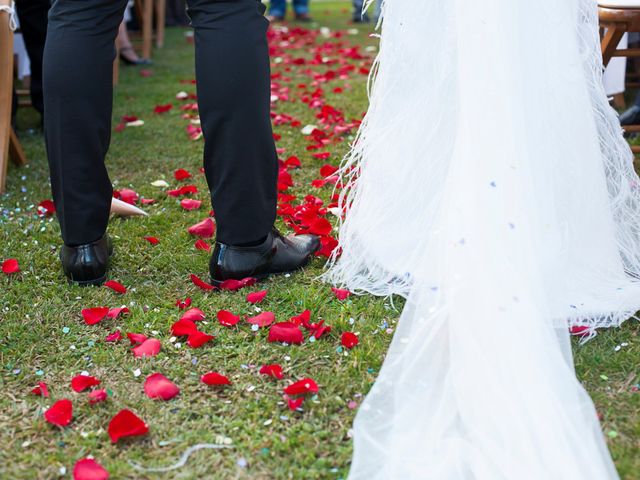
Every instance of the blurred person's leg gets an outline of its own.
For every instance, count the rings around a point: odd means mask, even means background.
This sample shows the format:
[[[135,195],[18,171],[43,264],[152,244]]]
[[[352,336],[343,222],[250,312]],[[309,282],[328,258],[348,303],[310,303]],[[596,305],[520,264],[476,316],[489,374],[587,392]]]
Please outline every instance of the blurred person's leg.
[[[21,31],[29,58],[31,66],[31,79],[30,90],[32,105],[40,114],[43,114],[44,108],[42,77],[43,54],[44,50],[47,32],[48,14],[50,7],[50,0],[17,0],[16,5]]]
[[[286,15],[286,10],[287,6],[286,4],[286,0],[270,0],[269,13],[269,17],[273,19],[284,19]]]

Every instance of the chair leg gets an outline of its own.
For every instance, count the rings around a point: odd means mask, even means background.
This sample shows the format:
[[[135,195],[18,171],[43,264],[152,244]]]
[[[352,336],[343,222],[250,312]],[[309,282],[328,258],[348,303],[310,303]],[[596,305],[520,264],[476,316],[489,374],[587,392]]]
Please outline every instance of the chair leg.
[[[162,48],[164,44],[165,31],[166,11],[166,0],[155,0],[156,12],[156,41],[155,43],[157,48]]]
[[[4,11],[0,13],[0,194],[5,191],[9,152],[10,137],[12,129],[11,124],[12,95],[13,81],[13,33],[9,25],[9,15]],[[0,5],[4,5],[10,3],[5,0],[0,0]]]
[[[13,129],[10,130],[9,153],[9,157],[16,165],[21,166],[26,165],[27,162],[25,153],[19,140]]]
[[[615,25],[607,26],[607,30],[602,40],[602,52],[604,68],[608,65],[613,55],[617,49],[619,43],[625,33],[625,29]]]

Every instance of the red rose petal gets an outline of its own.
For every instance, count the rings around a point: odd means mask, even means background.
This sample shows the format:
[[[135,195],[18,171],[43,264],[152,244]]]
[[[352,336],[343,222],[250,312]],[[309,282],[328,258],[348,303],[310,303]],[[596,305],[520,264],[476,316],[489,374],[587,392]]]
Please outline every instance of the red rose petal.
[[[188,297],[183,300],[179,299],[176,301],[176,305],[180,310],[184,310],[186,308],[190,307],[190,306],[192,302],[190,297]]]
[[[268,312],[263,312],[253,317],[247,318],[247,322],[254,325],[258,325],[260,327],[269,326],[275,319],[275,314],[272,312],[266,311]]]
[[[304,340],[302,331],[300,330],[299,326],[291,322],[282,322],[271,325],[269,330],[268,341],[271,342],[282,342],[292,344],[301,344]]]
[[[284,389],[284,393],[288,395],[300,395],[310,393],[314,393],[314,394],[318,392],[318,387],[315,381],[311,378],[305,378],[288,386]]]
[[[271,364],[269,365],[264,365],[260,368],[259,373],[268,376],[278,379],[283,379],[283,372],[282,367],[278,364]]]
[[[319,340],[325,333],[329,333],[331,330],[331,326],[327,325],[324,325],[324,320],[322,320],[316,324],[311,324],[305,327],[311,331],[314,338]]]
[[[345,289],[340,289],[333,287],[331,289],[334,294],[338,300],[342,301],[349,297],[351,294],[351,292]]]
[[[187,343],[191,348],[198,348],[207,343],[215,338],[214,336],[205,333],[197,330],[188,336]]]
[[[71,400],[65,399],[61,399],[54,403],[49,409],[44,412],[44,417],[46,421],[52,424],[64,427],[69,425],[72,419],[72,411],[73,409]]]
[[[246,298],[247,301],[252,304],[256,304],[262,302],[266,296],[268,292],[267,290],[261,290],[263,291],[253,292],[248,294]]]
[[[148,426],[138,417],[131,411],[127,409],[123,409],[111,419],[108,428],[108,433],[111,439],[112,443],[118,442],[121,438],[135,436],[145,435],[148,431]]]
[[[149,243],[153,245],[157,245],[159,243],[159,239],[155,237],[151,236],[146,236],[143,238],[149,242]]]
[[[106,282],[105,281],[104,286],[111,289],[116,292],[121,294],[125,294],[127,291],[126,287],[120,283],[114,280],[110,280]]]
[[[122,334],[120,330],[117,330],[112,333],[106,336],[105,339],[106,342],[117,342],[121,340],[122,338]]]
[[[226,385],[231,384],[230,380],[227,377],[216,372],[209,372],[209,373],[202,375],[201,378],[202,383],[209,385]]]
[[[42,216],[52,216],[56,211],[55,206],[53,201],[48,199],[41,201],[38,205],[37,210],[39,215]]]
[[[292,398],[285,395],[284,397],[287,402],[289,410],[295,411],[299,408],[300,408],[302,404],[304,401],[304,397],[300,397],[296,399],[292,399]]]
[[[197,308],[192,308],[188,310],[181,316],[180,320],[189,320],[193,322],[200,321],[206,318],[206,316],[203,311]]]
[[[242,280],[231,279],[223,281],[220,285],[220,289],[222,290],[231,291],[236,291],[241,289],[246,286],[246,282]]]
[[[570,334],[574,336],[582,337],[586,337],[591,335],[592,331],[591,327],[587,326],[579,326],[575,325],[570,327]]]
[[[188,232],[192,235],[201,238],[210,238],[214,236],[215,230],[215,224],[211,218],[207,217],[202,221],[188,228]]]
[[[190,278],[192,282],[192,283],[203,290],[208,291],[214,290],[216,287],[201,280],[197,275],[191,273]]]
[[[170,104],[165,104],[167,105],[158,105],[154,107],[154,113],[159,114],[165,113],[172,109],[174,105]]]
[[[327,219],[319,217],[311,223],[308,233],[323,236],[328,235],[332,232],[333,228],[331,224]]]
[[[181,168],[174,171],[174,178],[179,181],[181,181],[190,178],[191,178],[192,175],[186,170]]]
[[[93,459],[86,458],[77,461],[73,469],[73,480],[108,480],[109,476],[108,471]]]
[[[141,344],[133,348],[132,351],[135,357],[139,358],[142,357],[151,357],[155,356],[160,352],[161,348],[161,343],[159,340],[151,338],[146,340]]]
[[[130,341],[131,345],[140,344],[147,340],[148,337],[146,335],[137,333],[127,333],[126,335]]]
[[[171,331],[174,336],[187,336],[197,331],[197,326],[193,321],[186,319],[181,319],[174,323],[171,327]]]
[[[332,175],[336,172],[338,171],[338,167],[327,164],[320,168],[320,174],[324,179],[324,177],[328,177]]]
[[[121,315],[129,314],[130,310],[126,307],[119,307],[110,309],[109,310],[107,314],[106,317],[110,319],[114,319],[120,316]]]
[[[307,328],[309,328],[309,322],[311,317],[311,313],[310,310],[304,310],[300,315],[296,316],[290,318],[290,322],[300,325],[300,324],[306,327]]]
[[[98,323],[106,317],[109,312],[109,307],[94,307],[92,308],[83,309],[81,312],[85,322],[88,325],[93,325]]]
[[[224,326],[230,327],[236,325],[240,320],[240,316],[235,315],[231,312],[226,310],[220,310],[217,314],[217,318],[220,324]]]
[[[73,377],[71,381],[71,387],[74,391],[78,393],[83,391],[93,386],[99,385],[101,383],[100,380],[95,377],[87,375],[78,375]]]
[[[344,332],[341,337],[341,344],[346,348],[350,349],[358,345],[359,341],[358,337],[355,333],[351,332]]]
[[[172,399],[180,393],[180,389],[171,381],[160,373],[154,373],[146,378],[144,385],[145,394],[150,398],[159,398],[166,401]]]
[[[33,388],[30,392],[31,394],[44,397],[47,398],[49,397],[49,393],[47,384],[43,382],[39,382],[37,386]]]
[[[211,245],[201,239],[198,239],[195,243],[194,245],[196,249],[205,251],[210,252],[211,250]]]
[[[184,199],[182,200],[181,200],[180,204],[182,208],[189,211],[199,209],[203,203],[199,200],[193,199]]]
[[[6,274],[7,275],[11,275],[20,272],[20,269],[19,264],[17,260],[13,258],[10,258],[5,260],[2,264],[1,268],[2,272]]]
[[[299,158],[295,156],[290,156],[284,163],[287,168],[299,168],[301,165]]]
[[[91,392],[88,394],[89,402],[92,405],[105,401],[107,399],[108,395],[107,391],[104,389],[98,389],[100,390],[95,390]]]
[[[113,192],[114,197],[119,199],[126,203],[133,205],[135,205],[139,198],[139,194],[133,190],[124,188],[126,189],[117,190]]]

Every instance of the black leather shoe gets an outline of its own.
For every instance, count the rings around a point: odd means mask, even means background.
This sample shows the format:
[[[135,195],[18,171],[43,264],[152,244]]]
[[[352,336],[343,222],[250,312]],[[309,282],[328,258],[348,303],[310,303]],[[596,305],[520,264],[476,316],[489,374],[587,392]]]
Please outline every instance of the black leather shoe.
[[[113,252],[113,246],[109,237],[105,234],[101,239],[91,243],[72,247],[63,244],[60,253],[60,258],[64,272],[70,282],[83,286],[99,286],[103,284],[107,277],[107,271],[109,262],[109,258]]]
[[[274,228],[261,245],[248,247],[237,247],[217,242],[210,263],[211,280],[214,285],[218,285],[226,280],[233,279],[239,280],[249,277],[253,277],[259,280],[266,278],[270,275],[291,272],[305,266],[320,247],[320,239],[314,235],[301,235],[284,237]]]
[[[634,105],[628,109],[621,114],[619,118],[621,126],[631,125],[635,125],[640,124],[640,107],[635,105]]]

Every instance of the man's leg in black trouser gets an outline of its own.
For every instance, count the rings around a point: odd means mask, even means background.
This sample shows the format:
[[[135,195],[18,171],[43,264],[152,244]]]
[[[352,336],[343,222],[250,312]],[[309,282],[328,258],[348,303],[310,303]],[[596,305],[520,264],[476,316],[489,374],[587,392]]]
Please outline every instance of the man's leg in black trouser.
[[[205,142],[204,153],[204,164],[216,217],[218,242],[234,245],[250,243],[265,237],[271,231],[276,214],[278,165],[270,119],[270,72],[266,32],[269,22],[263,17],[264,7],[258,0],[189,0],[189,12],[195,31],[198,102]]]
[[[112,188],[104,163],[110,140],[112,105],[112,71],[115,55],[114,42],[127,0],[54,0],[49,15],[49,22],[44,56],[43,77],[45,121],[45,132],[53,195],[65,244],[71,246],[89,243],[101,238],[106,230],[110,208]]]
[[[42,115],[44,109],[42,86],[42,71],[43,53],[45,44],[47,29],[47,19],[50,6],[50,0],[17,0],[16,4],[21,30],[31,65],[31,83],[30,90],[33,107]]]

